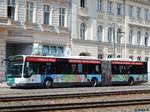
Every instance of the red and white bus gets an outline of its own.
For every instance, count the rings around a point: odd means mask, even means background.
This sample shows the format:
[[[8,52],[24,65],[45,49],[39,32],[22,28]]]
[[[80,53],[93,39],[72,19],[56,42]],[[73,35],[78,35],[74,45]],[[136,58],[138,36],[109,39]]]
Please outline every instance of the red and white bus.
[[[9,86],[38,86],[36,85],[44,86],[48,88],[52,87],[58,84],[74,84],[72,85],[81,84],[88,84],[92,86],[103,85],[123,84],[125,83],[131,85],[135,84],[136,83],[146,82],[148,80],[147,67],[147,62],[129,61],[130,60],[117,59],[101,60],[92,58],[80,57],[62,57],[40,56],[32,56],[22,55],[19,55],[15,56],[10,56],[7,60],[6,79]]]

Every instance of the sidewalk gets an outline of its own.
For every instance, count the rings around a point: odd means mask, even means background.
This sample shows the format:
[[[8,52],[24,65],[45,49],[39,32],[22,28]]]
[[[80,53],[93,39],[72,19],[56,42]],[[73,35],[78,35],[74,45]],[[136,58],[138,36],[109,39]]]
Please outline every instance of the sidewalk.
[[[1,82],[0,84],[0,88],[8,88],[9,86],[8,87],[7,82]]]

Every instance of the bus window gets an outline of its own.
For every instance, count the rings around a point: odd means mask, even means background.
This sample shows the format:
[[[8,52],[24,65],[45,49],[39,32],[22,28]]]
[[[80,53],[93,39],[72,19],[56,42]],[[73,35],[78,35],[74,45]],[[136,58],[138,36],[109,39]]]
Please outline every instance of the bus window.
[[[96,65],[95,64],[87,66],[89,67],[89,73],[92,74],[96,74],[100,73],[99,70],[99,65]]]
[[[96,74],[100,73],[100,65],[92,64],[84,64],[83,66],[83,70],[85,74]]]
[[[112,74],[127,74],[128,72],[128,66],[124,65],[112,65]]]
[[[78,71],[77,69],[78,73],[83,73],[82,68],[82,64],[78,64]]]
[[[56,73],[59,74],[63,73],[63,71],[64,67],[62,63],[57,63],[56,66]]]
[[[117,72],[117,66],[116,65],[112,65],[112,74],[116,74]]]
[[[66,61],[61,60],[61,61],[56,63],[56,73],[59,74],[68,74],[70,70],[69,71],[69,67],[68,63],[64,62]]]
[[[88,66],[90,65],[86,64],[83,64],[83,73],[86,74],[87,74],[91,71],[89,67]]]
[[[73,74],[77,73],[77,64],[71,64],[71,73],[73,73]]]
[[[53,73],[52,72],[52,63],[46,63],[47,70],[47,74]]]
[[[101,73],[100,65],[97,65],[95,66],[96,74],[98,73]]]

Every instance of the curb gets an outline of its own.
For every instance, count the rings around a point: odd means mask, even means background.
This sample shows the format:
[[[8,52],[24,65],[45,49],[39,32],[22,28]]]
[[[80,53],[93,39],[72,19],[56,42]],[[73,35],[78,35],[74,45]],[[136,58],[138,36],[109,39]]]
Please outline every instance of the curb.
[[[9,88],[9,85],[8,87],[7,82],[1,82],[0,84],[0,88]]]

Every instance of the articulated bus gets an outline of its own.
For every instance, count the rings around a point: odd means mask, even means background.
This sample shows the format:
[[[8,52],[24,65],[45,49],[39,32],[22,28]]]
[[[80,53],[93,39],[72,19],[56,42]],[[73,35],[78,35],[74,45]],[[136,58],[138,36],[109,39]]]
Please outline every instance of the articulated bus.
[[[48,88],[50,88],[58,84],[64,85],[67,84],[73,85],[80,84],[87,84],[93,87],[97,86],[98,85],[103,85],[107,86],[115,84],[121,84],[125,83],[131,85],[135,84],[136,83],[146,82],[148,80],[147,69],[147,63],[145,62],[130,61],[124,60],[112,60],[114,59],[106,60],[102,60],[90,58],[82,57],[63,57],[41,56],[32,56],[22,55],[18,55],[16,56],[11,56],[7,59],[6,60],[6,79],[7,83],[10,87],[29,86],[42,86]]]

